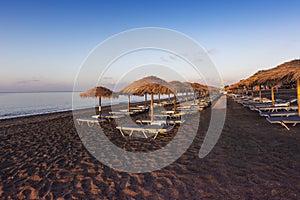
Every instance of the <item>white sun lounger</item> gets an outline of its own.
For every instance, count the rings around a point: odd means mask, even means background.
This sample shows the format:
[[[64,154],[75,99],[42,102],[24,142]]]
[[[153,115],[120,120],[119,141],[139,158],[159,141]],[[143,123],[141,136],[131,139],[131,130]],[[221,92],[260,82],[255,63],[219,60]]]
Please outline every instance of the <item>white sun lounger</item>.
[[[136,114],[136,112],[130,111],[111,111],[113,112],[109,112],[109,114],[118,115],[128,115],[126,116]]]
[[[145,138],[148,138],[147,134],[149,133],[154,134],[154,136],[153,138],[155,139],[159,133],[165,133],[170,131],[174,128],[174,124],[173,126],[161,125],[146,125],[128,124],[123,124],[125,125],[117,126],[116,128],[121,131],[119,132],[123,135],[121,136],[124,136],[124,131],[130,131],[129,136],[132,136],[133,132],[142,132]]]
[[[274,117],[278,116],[282,117],[286,116],[284,117],[294,116],[298,115],[298,111],[285,111],[271,112],[269,111],[265,112],[261,111],[259,112],[260,116],[269,117]]]
[[[151,119],[147,118],[142,118],[144,119],[140,119],[136,120],[137,123],[144,124],[153,124],[162,125],[177,124],[181,124],[185,122],[185,120],[181,119],[154,119],[153,123],[152,121],[151,123]]]
[[[280,124],[288,130],[290,130],[288,126],[285,124],[293,124],[293,126],[296,126],[296,124],[300,123],[300,116],[292,116],[288,117],[269,117],[265,118],[271,123],[278,123]]]
[[[96,124],[100,124],[99,123],[107,121],[105,120],[107,119],[99,118],[101,119],[97,118],[79,118],[78,120],[77,118],[77,122],[80,126],[81,125],[84,123],[88,123],[86,124],[90,127],[92,127]]]
[[[115,119],[116,119],[126,116],[123,114],[110,114],[112,113],[109,114],[105,113],[107,114],[103,114],[102,113],[101,118],[104,118],[110,121],[110,120]],[[99,118],[99,115],[93,115],[92,118],[97,118],[95,119]]]

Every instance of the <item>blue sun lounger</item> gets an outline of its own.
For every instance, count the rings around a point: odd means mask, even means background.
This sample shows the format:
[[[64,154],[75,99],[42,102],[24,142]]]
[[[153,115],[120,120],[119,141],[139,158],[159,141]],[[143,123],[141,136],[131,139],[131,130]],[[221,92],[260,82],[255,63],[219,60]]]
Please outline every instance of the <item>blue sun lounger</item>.
[[[269,117],[285,117],[294,116],[298,115],[298,111],[285,111],[271,112],[269,111],[265,112],[261,111],[259,112],[260,116]]]
[[[290,130],[288,126],[286,125],[289,124],[293,124],[293,126],[296,126],[299,122],[300,124],[300,116],[291,116],[287,117],[268,117],[266,118],[268,122],[269,121],[272,125],[274,123],[278,123],[284,127],[288,130]]]

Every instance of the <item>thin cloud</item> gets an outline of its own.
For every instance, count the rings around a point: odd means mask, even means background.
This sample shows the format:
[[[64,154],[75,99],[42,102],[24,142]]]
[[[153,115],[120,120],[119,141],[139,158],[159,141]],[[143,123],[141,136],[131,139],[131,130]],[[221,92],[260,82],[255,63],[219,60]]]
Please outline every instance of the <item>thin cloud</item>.
[[[40,82],[40,80],[36,79],[33,79],[29,80],[25,80],[15,82],[18,84],[28,84],[38,82]]]
[[[208,49],[207,52],[207,53],[211,55],[215,55],[217,53],[217,49],[213,48],[212,49]]]

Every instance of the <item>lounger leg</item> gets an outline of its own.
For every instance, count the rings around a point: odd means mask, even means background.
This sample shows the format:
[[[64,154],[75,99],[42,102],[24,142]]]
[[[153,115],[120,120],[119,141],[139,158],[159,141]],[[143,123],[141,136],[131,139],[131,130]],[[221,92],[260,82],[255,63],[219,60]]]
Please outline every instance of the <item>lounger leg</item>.
[[[87,122],[87,124],[89,127],[93,127],[94,124],[89,122]]]
[[[121,128],[120,131],[120,132],[123,137],[124,137],[124,134]]]
[[[296,126],[297,123],[294,123],[293,126]]]
[[[280,124],[288,130],[290,130],[285,123],[281,122]]]
[[[156,139],[156,137],[157,137],[159,132],[156,132],[154,138],[152,139]]]
[[[145,131],[142,131],[143,134],[146,139],[148,138],[146,134],[145,135]]]
[[[133,131],[132,129],[129,135],[131,137],[133,135]]]

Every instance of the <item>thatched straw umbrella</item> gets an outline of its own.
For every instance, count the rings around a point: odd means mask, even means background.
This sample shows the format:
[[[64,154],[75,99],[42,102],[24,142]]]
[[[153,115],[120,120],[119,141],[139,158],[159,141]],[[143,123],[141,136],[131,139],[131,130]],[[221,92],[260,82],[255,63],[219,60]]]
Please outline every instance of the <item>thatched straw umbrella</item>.
[[[242,95],[244,95],[244,87],[248,88],[252,88],[252,99],[254,99],[254,96],[253,87],[258,85],[259,86],[259,98],[261,103],[262,101],[261,89],[260,84],[258,84],[258,80],[259,80],[265,75],[263,74],[265,70],[262,70],[258,72],[246,79],[243,79],[236,83],[226,88],[227,91],[230,91],[242,89]]]
[[[167,82],[162,79],[159,78],[155,76],[148,76],[133,82],[122,89],[119,93],[120,94],[124,95],[128,95],[128,111],[130,111],[130,95],[141,95],[137,93],[136,94],[136,89],[146,84],[150,84],[155,83],[162,85],[167,85]],[[147,93],[142,94],[145,95],[145,104],[146,106],[147,97]]]
[[[188,103],[188,100],[189,92],[193,92],[193,89],[191,84],[193,83],[187,82],[182,83],[184,84],[186,88],[185,87],[186,99],[186,103]]]
[[[154,108],[153,95],[156,94],[169,94],[173,92],[171,89],[165,86],[159,84],[153,83],[149,83],[151,84],[146,84],[141,86],[137,88],[136,87],[135,93],[138,94],[143,95],[141,94],[149,93],[151,96],[151,102],[150,106],[151,112],[151,121],[155,120],[154,119]]]
[[[298,60],[294,60],[287,62],[286,62],[270,70],[272,72],[266,81],[271,80],[273,80],[277,82],[287,83],[296,82],[297,86],[297,90],[298,110],[298,116],[300,116],[300,59],[296,59]]]
[[[191,86],[193,90],[194,94],[194,104],[195,102],[195,98],[197,92],[199,96],[200,97],[200,94],[201,96],[203,92],[207,93],[208,91],[208,87],[204,85],[194,82],[190,84],[192,85]],[[200,102],[200,98],[199,97],[199,100]]]
[[[258,84],[257,81],[258,80],[263,76],[264,71],[260,71],[258,72],[246,79],[244,83],[247,84],[247,87],[251,86],[252,88],[252,100],[254,99],[253,88],[254,86],[258,86],[259,92],[259,101],[262,102],[262,95],[261,88],[261,84]]]
[[[176,96],[178,93],[182,93],[186,91],[186,85],[179,81],[170,81],[169,84],[169,86],[173,92],[172,92],[174,95],[174,111],[176,111],[176,104],[177,100]]]
[[[273,107],[275,104],[274,89],[274,85],[277,83],[286,83],[297,82],[297,89],[298,107],[299,117],[300,115],[300,59],[296,59],[298,60],[294,60],[287,62],[286,62],[274,68],[273,68],[266,70],[262,70],[256,73],[247,79],[248,80],[250,85],[259,85],[264,84],[271,85],[271,89],[272,103]]]
[[[130,100],[131,102],[130,97],[131,95],[140,96],[144,96],[142,95],[136,94],[134,90],[129,90],[125,88],[118,92],[119,95],[127,95],[128,97],[128,112],[130,112]],[[145,93],[145,103],[147,100],[147,96]]]
[[[241,89],[242,91],[242,95],[244,95],[244,85],[240,83],[244,80],[240,80],[240,81],[234,84],[230,85],[227,89],[227,91],[234,91],[234,93],[239,93]]]
[[[293,60],[288,62],[287,62],[280,65],[274,68],[269,69],[267,70],[261,71],[257,78],[256,82],[260,84],[266,84],[271,85],[271,91],[272,103],[273,107],[275,105],[274,88],[275,84],[278,83],[288,83],[293,82],[298,80],[297,77],[300,72],[300,60]]]
[[[246,87],[247,93],[248,94],[249,87],[250,89],[251,87],[252,99],[253,101],[254,97],[253,85],[252,85],[250,80],[248,79],[243,79],[238,82],[239,87],[242,87],[243,89],[243,93],[244,95],[244,90]]]
[[[101,98],[110,98],[114,96],[112,91],[109,89],[105,87],[99,86],[95,86],[97,87],[92,88],[80,93],[80,97],[83,98],[94,97],[98,97],[99,111],[99,116],[100,118],[102,113],[101,108]]]
[[[296,71],[295,72],[292,78],[292,80],[296,80],[297,82],[297,94],[298,110],[298,116],[300,116],[300,66],[299,69]]]

